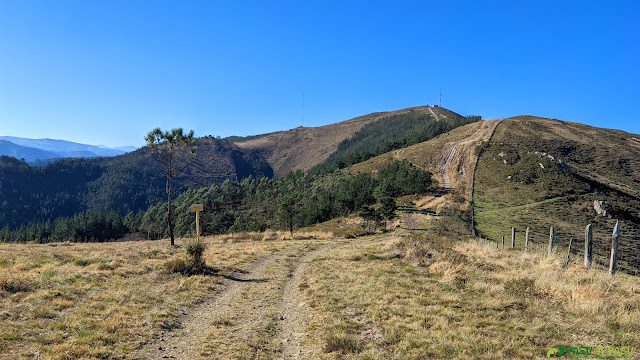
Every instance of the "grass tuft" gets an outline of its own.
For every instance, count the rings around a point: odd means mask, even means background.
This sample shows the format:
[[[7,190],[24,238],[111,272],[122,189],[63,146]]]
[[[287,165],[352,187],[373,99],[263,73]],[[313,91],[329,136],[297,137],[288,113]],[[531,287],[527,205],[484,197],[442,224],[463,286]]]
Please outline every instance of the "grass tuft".
[[[13,277],[10,277],[6,275],[0,275],[0,290],[10,293],[30,292],[35,289],[35,284],[31,281],[27,279],[21,278],[23,279],[17,279]]]
[[[325,337],[325,344],[324,351],[327,353],[337,352],[342,354],[357,353],[361,352],[363,350],[364,346],[363,342],[355,335],[349,334],[342,332],[335,333],[331,333]]]
[[[75,261],[74,259],[74,264],[78,266],[87,266],[94,262],[93,261],[92,259],[76,259]]]

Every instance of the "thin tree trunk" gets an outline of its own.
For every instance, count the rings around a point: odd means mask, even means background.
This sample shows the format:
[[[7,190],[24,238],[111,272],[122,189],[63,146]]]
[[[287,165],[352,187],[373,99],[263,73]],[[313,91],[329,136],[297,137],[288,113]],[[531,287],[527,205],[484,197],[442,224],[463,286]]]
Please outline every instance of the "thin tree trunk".
[[[289,228],[292,241],[293,239],[293,217],[291,217],[289,223]]]
[[[167,184],[168,206],[168,223],[170,235],[170,245],[173,246],[175,245],[174,227],[173,223],[173,219],[172,196],[172,179],[170,175],[168,175],[167,180]]]

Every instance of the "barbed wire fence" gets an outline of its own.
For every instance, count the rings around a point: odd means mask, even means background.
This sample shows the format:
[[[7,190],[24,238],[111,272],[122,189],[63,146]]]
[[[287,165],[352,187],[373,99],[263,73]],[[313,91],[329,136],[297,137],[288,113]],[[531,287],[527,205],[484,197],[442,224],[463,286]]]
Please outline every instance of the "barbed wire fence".
[[[546,252],[549,248],[551,228],[540,225],[514,224],[510,227],[506,227],[504,222],[500,223],[482,221],[475,225],[475,231],[478,239],[493,244],[498,248],[502,248],[502,237],[504,237],[504,248],[511,248],[513,243],[515,249],[531,251]],[[619,221],[617,256],[616,269],[636,276],[640,275],[640,224],[627,221]],[[554,227],[552,253],[568,257],[570,263],[582,263],[585,255],[586,229],[586,223],[579,232],[580,225],[575,224],[571,226],[562,226]],[[594,266],[609,268],[610,266],[614,227],[607,226],[610,224],[592,224],[592,262]],[[481,229],[490,227],[502,234],[498,236],[486,236]],[[526,243],[527,229],[528,227],[528,247]]]

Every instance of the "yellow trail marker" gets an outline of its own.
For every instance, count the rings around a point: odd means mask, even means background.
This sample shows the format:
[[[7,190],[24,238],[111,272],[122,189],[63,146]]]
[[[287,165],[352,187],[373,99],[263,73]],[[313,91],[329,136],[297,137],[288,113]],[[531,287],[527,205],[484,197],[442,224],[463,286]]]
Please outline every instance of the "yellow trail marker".
[[[199,236],[200,232],[199,227],[199,212],[202,211],[203,211],[203,204],[193,204],[191,207],[191,211],[196,213],[196,239],[199,240]]]

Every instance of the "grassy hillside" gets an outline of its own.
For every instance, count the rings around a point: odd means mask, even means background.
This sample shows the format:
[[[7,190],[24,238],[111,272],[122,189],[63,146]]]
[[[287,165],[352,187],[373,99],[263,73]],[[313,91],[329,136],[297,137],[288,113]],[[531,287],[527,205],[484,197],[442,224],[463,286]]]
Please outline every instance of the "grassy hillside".
[[[319,359],[518,359],[544,359],[549,349],[564,346],[629,346],[638,341],[640,312],[637,305],[640,295],[635,277],[622,275],[612,280],[603,269],[586,273],[577,263],[564,268],[559,257],[546,258],[544,254],[496,249],[470,242],[427,241],[418,238],[398,239],[395,246],[389,243],[347,247],[310,265],[304,291],[310,308],[305,314],[310,329],[315,329],[316,335],[308,336],[305,345],[316,350],[312,357]]]
[[[297,234],[307,240],[282,240],[277,236],[207,238],[204,259],[211,269],[208,274],[188,276],[170,272],[168,264],[182,256],[183,248],[169,248],[166,241],[44,245],[28,244],[0,244],[0,357],[11,358],[157,359],[171,357],[195,359],[262,359],[299,357],[313,359],[544,358],[549,349],[563,346],[632,346],[640,341],[640,294],[636,278],[622,273],[612,279],[600,266],[585,273],[576,258],[566,267],[560,257],[547,258],[544,253],[504,250],[449,238],[425,238],[416,232],[350,240],[340,239],[313,240],[322,234]]]
[[[590,223],[594,225],[595,239],[595,251],[600,262],[607,262],[611,233],[616,219],[621,221],[622,238],[620,247],[623,269],[636,273],[640,265],[640,259],[637,248],[640,237],[640,154],[640,142],[632,139],[639,136],[615,130],[595,128],[580,124],[530,117],[519,117],[501,121],[496,130],[491,142],[484,145],[476,173],[475,211],[477,229],[480,235],[493,240],[500,240],[504,234],[510,242],[510,227],[518,228],[518,246],[522,246],[525,227],[530,227],[533,241],[537,243],[548,243],[549,227],[555,227],[557,246],[565,251],[570,238],[579,240],[579,245],[583,243],[585,226]],[[598,215],[594,209],[594,200],[604,201],[603,207],[612,217]],[[580,253],[583,249],[578,245],[573,252]]]
[[[386,128],[391,132],[395,120],[408,118],[417,121],[424,121],[435,113],[440,120],[454,119],[458,115],[448,110],[440,108],[416,107],[396,111],[375,113],[325,126],[310,128],[300,127],[287,131],[272,133],[257,137],[249,137],[248,140],[242,139],[235,144],[244,149],[251,149],[257,151],[265,157],[273,168],[276,175],[283,176],[290,171],[295,170],[307,171],[324,162],[337,151],[340,144],[350,139],[366,126],[375,123],[383,124],[382,128]],[[369,141],[366,136],[361,139],[354,139],[353,144],[363,141]],[[402,123],[402,131],[412,121]],[[384,141],[378,143],[383,146]]]
[[[215,276],[199,276],[185,277],[165,271],[165,264],[170,260],[180,256],[184,249],[168,247],[165,241],[122,242],[118,243],[45,245],[26,244],[16,245],[0,244],[0,318],[2,322],[0,329],[0,358],[23,359],[36,357],[46,359],[89,359],[122,358],[163,329],[170,329],[180,326],[180,317],[186,309],[203,299],[208,293],[221,287],[220,280],[237,273],[259,258],[279,251],[285,247],[296,246],[294,242],[238,242],[223,244],[218,240],[210,240],[211,249],[204,254],[206,262],[215,268]]]
[[[381,155],[353,166],[347,171],[373,173],[390,161],[405,159],[417,166],[432,172],[442,188],[447,180],[451,189],[418,199],[415,204],[421,207],[460,212],[463,221],[470,223],[470,216],[465,215],[471,202],[474,167],[480,153],[475,179],[475,223],[478,234],[493,241],[500,241],[503,235],[510,246],[511,227],[516,227],[517,247],[524,246],[525,229],[529,226],[531,242],[538,244],[547,244],[551,225],[555,230],[557,251],[565,251],[571,238],[577,241],[571,252],[578,255],[582,252],[585,227],[591,223],[594,231],[596,260],[603,264],[608,261],[611,233],[616,220],[620,220],[622,234],[620,248],[622,270],[636,274],[640,268],[640,198],[638,194],[640,187],[640,136],[616,130],[596,128],[580,124],[527,116],[503,120],[489,120],[465,125],[425,142]],[[608,212],[607,216],[599,216],[594,209],[594,200],[603,201],[602,207]]]
[[[428,141],[386,153],[350,167],[349,171],[356,173],[375,173],[387,163],[393,160],[406,160],[418,167],[430,171],[442,187],[444,183],[443,174],[447,176],[451,190],[442,196],[428,196],[418,201],[416,205],[437,208],[450,208],[464,211],[468,210],[471,194],[472,177],[476,159],[477,149],[483,142],[488,140],[499,121],[495,120],[483,120],[459,127]],[[450,155],[447,162],[447,153]]]

